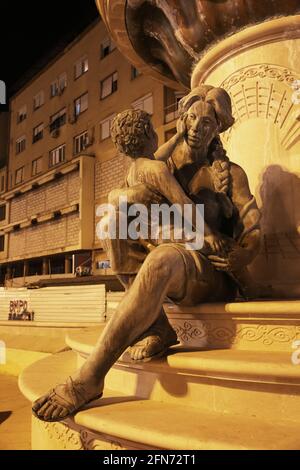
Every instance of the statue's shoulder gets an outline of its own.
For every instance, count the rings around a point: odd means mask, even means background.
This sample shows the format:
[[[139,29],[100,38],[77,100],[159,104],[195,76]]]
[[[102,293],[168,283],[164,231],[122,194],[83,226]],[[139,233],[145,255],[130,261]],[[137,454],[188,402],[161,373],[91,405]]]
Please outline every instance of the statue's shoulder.
[[[250,194],[250,191],[248,179],[247,175],[244,169],[239,165],[235,163],[230,161],[230,170],[232,185],[232,190],[233,194]]]
[[[246,180],[248,180],[247,175],[244,169],[239,165],[229,160],[229,166],[231,175],[233,179],[238,180],[242,180],[246,178]]]

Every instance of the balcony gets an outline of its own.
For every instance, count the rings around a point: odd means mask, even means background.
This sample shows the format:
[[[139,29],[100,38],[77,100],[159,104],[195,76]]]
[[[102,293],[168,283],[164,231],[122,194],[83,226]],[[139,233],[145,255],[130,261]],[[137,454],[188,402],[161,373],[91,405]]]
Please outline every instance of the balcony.
[[[179,101],[176,101],[170,105],[166,106],[164,110],[164,114],[165,124],[167,124],[173,121],[178,119],[179,114],[178,113],[178,107]]]
[[[50,124],[50,133],[51,133],[57,130],[61,127],[66,124],[66,114],[64,114],[53,120]]]

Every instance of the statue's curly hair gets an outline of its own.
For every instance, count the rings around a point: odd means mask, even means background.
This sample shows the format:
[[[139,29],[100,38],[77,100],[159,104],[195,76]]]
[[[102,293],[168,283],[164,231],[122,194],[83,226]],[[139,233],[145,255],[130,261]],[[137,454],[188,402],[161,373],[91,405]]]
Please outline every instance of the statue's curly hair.
[[[137,109],[129,109],[119,114],[113,119],[111,127],[111,137],[114,144],[121,153],[134,158],[141,156],[144,150],[147,137],[151,127],[151,117],[147,112]]]

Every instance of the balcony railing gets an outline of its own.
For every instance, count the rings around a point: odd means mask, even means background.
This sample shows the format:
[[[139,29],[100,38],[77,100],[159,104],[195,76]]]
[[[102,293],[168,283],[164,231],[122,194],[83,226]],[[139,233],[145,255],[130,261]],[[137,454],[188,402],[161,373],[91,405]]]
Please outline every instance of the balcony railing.
[[[165,107],[164,111],[165,119],[165,124],[167,124],[177,119],[178,119],[178,102],[175,102],[170,105],[166,107]]]
[[[64,114],[56,119],[52,122],[50,124],[50,133],[58,129],[64,125],[66,124],[66,114]]]

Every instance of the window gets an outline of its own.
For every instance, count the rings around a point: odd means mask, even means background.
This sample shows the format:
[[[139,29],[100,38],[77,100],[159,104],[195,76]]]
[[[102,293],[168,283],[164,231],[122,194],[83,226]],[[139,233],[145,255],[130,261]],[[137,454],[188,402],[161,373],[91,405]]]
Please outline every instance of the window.
[[[42,139],[43,139],[44,125],[43,123],[33,129],[33,143],[35,143]]]
[[[1,179],[0,192],[4,192],[5,190],[5,176],[3,175],[2,174]]]
[[[82,57],[75,65],[75,80],[87,72],[88,72],[89,68],[88,59],[87,57]]]
[[[132,103],[132,108],[136,109],[140,109],[144,111],[145,111],[151,115],[153,114],[153,95],[151,94],[149,94]]]
[[[184,95],[184,93],[177,91],[175,91],[167,87],[165,87],[165,103],[164,114],[165,124],[171,123],[173,121],[177,119],[178,119],[179,113],[179,104]]]
[[[4,221],[6,218],[6,205],[2,205],[1,207],[0,205],[0,221]]]
[[[67,86],[67,75],[65,72],[63,75],[62,73],[58,79],[59,85],[59,90],[61,94],[66,88]]]
[[[74,155],[76,155],[80,153],[85,150],[88,145],[89,141],[89,136],[87,131],[85,131],[85,132],[79,135],[74,138]]]
[[[115,115],[115,113],[104,120],[100,123],[100,140],[102,141],[110,137],[111,135],[111,128],[112,120],[114,119]]]
[[[20,138],[16,141],[16,154],[19,154],[26,150],[26,137],[24,136]]]
[[[74,112],[76,117],[77,117],[82,113],[88,109],[88,93],[85,93],[85,94],[81,96],[74,101]]]
[[[55,81],[51,83],[50,88],[50,97],[52,98],[58,95],[58,83],[56,79]]]
[[[25,119],[26,121],[27,115],[27,106],[24,106],[18,111],[17,116],[17,123],[20,123],[24,121]]]
[[[24,167],[22,167],[18,169],[15,174],[15,183],[16,185],[21,184],[24,180]]]
[[[62,163],[65,161],[66,146],[67,145],[63,144],[50,152],[49,159],[49,167],[53,167]]]
[[[36,94],[33,100],[33,109],[36,110],[40,108],[44,105],[45,100],[44,91],[40,91],[37,95]]]
[[[55,80],[51,83],[50,90],[50,94],[51,98],[62,95],[67,86],[67,74],[65,73],[63,73]]]
[[[103,99],[117,91],[118,87],[118,74],[116,71],[115,73],[111,75],[102,81],[101,82],[101,99]]]
[[[38,159],[33,160],[32,165],[32,176],[35,176],[41,173],[42,171],[42,169],[43,157],[39,157]]]
[[[5,237],[6,236],[2,235],[0,237],[0,252],[4,252],[5,248]]]
[[[136,67],[132,66],[131,67],[131,80],[133,80],[142,75],[141,73]]]
[[[101,49],[100,56],[101,54],[101,59],[103,59],[116,49],[116,46],[114,42],[109,38],[107,38],[101,45]]]
[[[66,108],[64,108],[55,114],[50,117],[50,131],[51,133],[66,124],[66,116],[67,116],[66,112]]]

